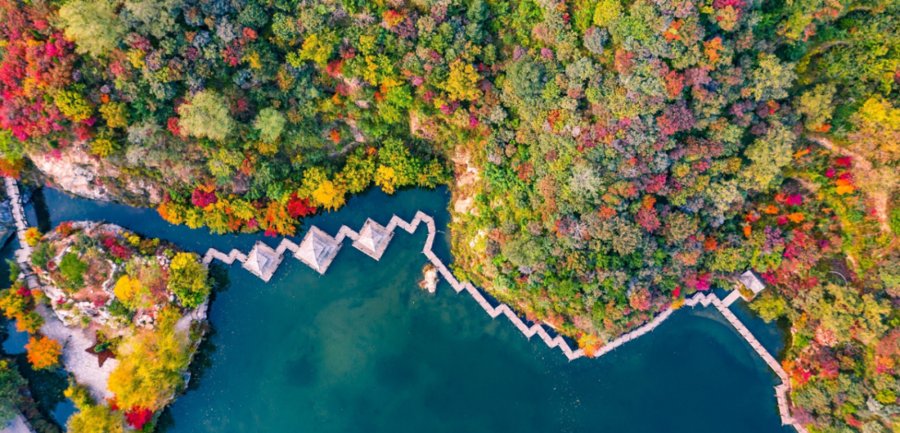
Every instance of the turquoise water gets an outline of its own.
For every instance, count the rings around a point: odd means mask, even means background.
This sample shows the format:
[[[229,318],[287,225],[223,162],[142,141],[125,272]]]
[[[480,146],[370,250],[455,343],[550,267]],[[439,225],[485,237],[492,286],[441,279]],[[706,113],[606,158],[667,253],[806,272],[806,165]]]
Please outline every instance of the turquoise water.
[[[425,259],[420,251],[426,235],[424,227],[413,236],[399,231],[379,264],[346,244],[325,277],[288,258],[268,285],[236,266],[228,271],[230,286],[216,295],[210,314],[213,331],[201,355],[189,390],[163,415],[162,432],[518,432],[752,433],[793,431],[780,425],[772,386],[776,378],[714,309],[682,310],[652,333],[600,359],[568,361],[559,351],[546,348],[539,340],[528,341],[504,319],[491,320],[468,296],[457,295],[443,282],[435,296],[416,288]],[[43,193],[51,226],[68,219],[104,219],[148,235],[171,240],[188,249],[203,253],[207,247],[248,249],[260,236],[240,235],[218,236],[165,223],[153,211],[73,199],[50,189]],[[358,229],[367,215],[384,224],[393,212],[409,220],[418,208],[437,217],[438,228],[446,226],[447,191],[409,190],[390,197],[376,191],[350,201],[344,210],[315,218],[310,222],[333,234],[342,223]],[[753,322],[754,331],[766,332],[765,345],[777,351],[782,341],[776,328]],[[437,238],[436,253],[447,259],[446,234]]]

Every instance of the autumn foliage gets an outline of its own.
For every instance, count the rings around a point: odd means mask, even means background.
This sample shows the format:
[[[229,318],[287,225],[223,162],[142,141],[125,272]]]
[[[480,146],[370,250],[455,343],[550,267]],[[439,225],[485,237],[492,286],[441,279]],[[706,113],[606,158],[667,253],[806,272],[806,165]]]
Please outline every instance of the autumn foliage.
[[[27,354],[27,358],[30,364],[36,369],[47,369],[59,365],[59,358],[62,352],[62,347],[59,342],[51,338],[41,336],[37,337],[31,336],[26,346]]]

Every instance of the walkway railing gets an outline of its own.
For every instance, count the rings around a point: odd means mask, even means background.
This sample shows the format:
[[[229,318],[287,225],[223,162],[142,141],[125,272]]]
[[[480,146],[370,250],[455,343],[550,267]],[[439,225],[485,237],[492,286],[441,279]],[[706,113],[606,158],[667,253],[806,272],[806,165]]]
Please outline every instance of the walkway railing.
[[[539,323],[527,324],[506,304],[492,305],[476,287],[468,282],[460,282],[434,253],[432,248],[437,231],[432,217],[420,211],[408,222],[394,215],[384,229],[390,234],[398,227],[412,235],[423,222],[427,228],[428,234],[422,252],[457,293],[466,291],[491,318],[503,315],[528,339],[536,335],[550,348],[559,348],[570,361],[586,356],[584,349],[573,349],[562,335],[553,336]],[[774,388],[782,425],[792,425],[800,433],[807,433],[806,429],[791,416],[788,398],[790,391],[790,378],[775,358],[766,350],[746,327],[728,308],[740,296],[735,293],[730,294],[724,302],[715,294],[698,293],[684,301],[685,306],[694,307],[698,305],[708,307],[711,303],[736,330],[739,334],[775,373],[782,382]],[[24,231],[28,228],[15,179],[5,178],[7,192],[13,204],[13,213],[23,251],[17,257],[24,270],[30,269],[28,261],[31,251],[24,239]],[[645,324],[605,344],[594,353],[593,357],[603,356],[619,347],[652,331],[672,315],[676,308],[670,307]],[[202,258],[205,265],[217,260],[230,265],[237,261],[244,264],[249,254],[233,248],[228,254],[211,247]],[[336,248],[346,239],[356,241],[360,234],[344,224],[333,239]],[[299,245],[288,239],[283,239],[274,250],[279,257],[287,251],[297,252]],[[36,278],[32,274],[29,278],[37,284]],[[258,243],[253,249],[261,248]],[[251,271],[264,280],[263,276]]]

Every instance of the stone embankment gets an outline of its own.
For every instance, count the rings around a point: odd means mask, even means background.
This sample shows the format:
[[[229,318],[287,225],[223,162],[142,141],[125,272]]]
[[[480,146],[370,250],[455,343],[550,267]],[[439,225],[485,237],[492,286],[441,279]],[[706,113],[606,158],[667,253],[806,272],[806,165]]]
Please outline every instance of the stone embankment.
[[[379,257],[390,241],[390,235],[399,227],[412,235],[423,222],[427,229],[427,237],[422,252],[439,273],[457,293],[466,291],[492,319],[503,314],[527,339],[537,335],[549,348],[559,348],[570,361],[586,356],[582,349],[573,349],[564,337],[558,335],[552,336],[539,322],[528,325],[506,304],[493,305],[472,283],[458,281],[432,250],[437,231],[432,217],[420,211],[408,222],[394,215],[385,227],[369,220],[365,223],[383,234],[376,242],[362,242],[361,232],[373,232],[365,229],[358,232],[346,226],[341,227],[336,236],[332,237],[315,227],[311,227],[299,245],[288,239],[283,239],[275,249],[259,241],[247,254],[235,249],[226,254],[211,247],[204,256],[203,261],[207,265],[215,259],[230,265],[237,261],[248,271],[267,281],[281,262],[284,253],[289,250],[294,257],[321,273],[325,272],[346,239],[350,239],[354,247],[373,257]],[[790,378],[777,361],[730,310],[729,306],[739,297],[733,293],[724,302],[715,294],[698,293],[684,300],[684,305],[689,307],[713,305],[735,329],[738,333],[776,374],[782,382],[774,388],[782,423],[796,428],[799,433],[807,433],[806,429],[792,417],[788,400],[790,392]],[[652,331],[674,313],[675,307],[667,309],[645,324],[605,344],[593,356],[599,357]],[[18,196],[18,189],[14,179],[6,178],[7,192],[13,200],[14,214],[24,250],[27,246],[24,241],[24,231],[27,226]],[[17,255],[17,259],[31,255],[29,249],[26,254]],[[372,251],[367,245],[377,245],[378,251]]]

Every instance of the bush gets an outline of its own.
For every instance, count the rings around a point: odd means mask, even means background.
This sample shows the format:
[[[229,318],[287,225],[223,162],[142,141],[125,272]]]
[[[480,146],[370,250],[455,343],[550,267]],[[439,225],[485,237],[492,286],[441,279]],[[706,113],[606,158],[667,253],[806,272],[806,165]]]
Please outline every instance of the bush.
[[[31,259],[31,263],[35,266],[41,268],[45,268],[49,262],[51,258],[51,250],[49,244],[41,243],[36,246],[32,252]]]

